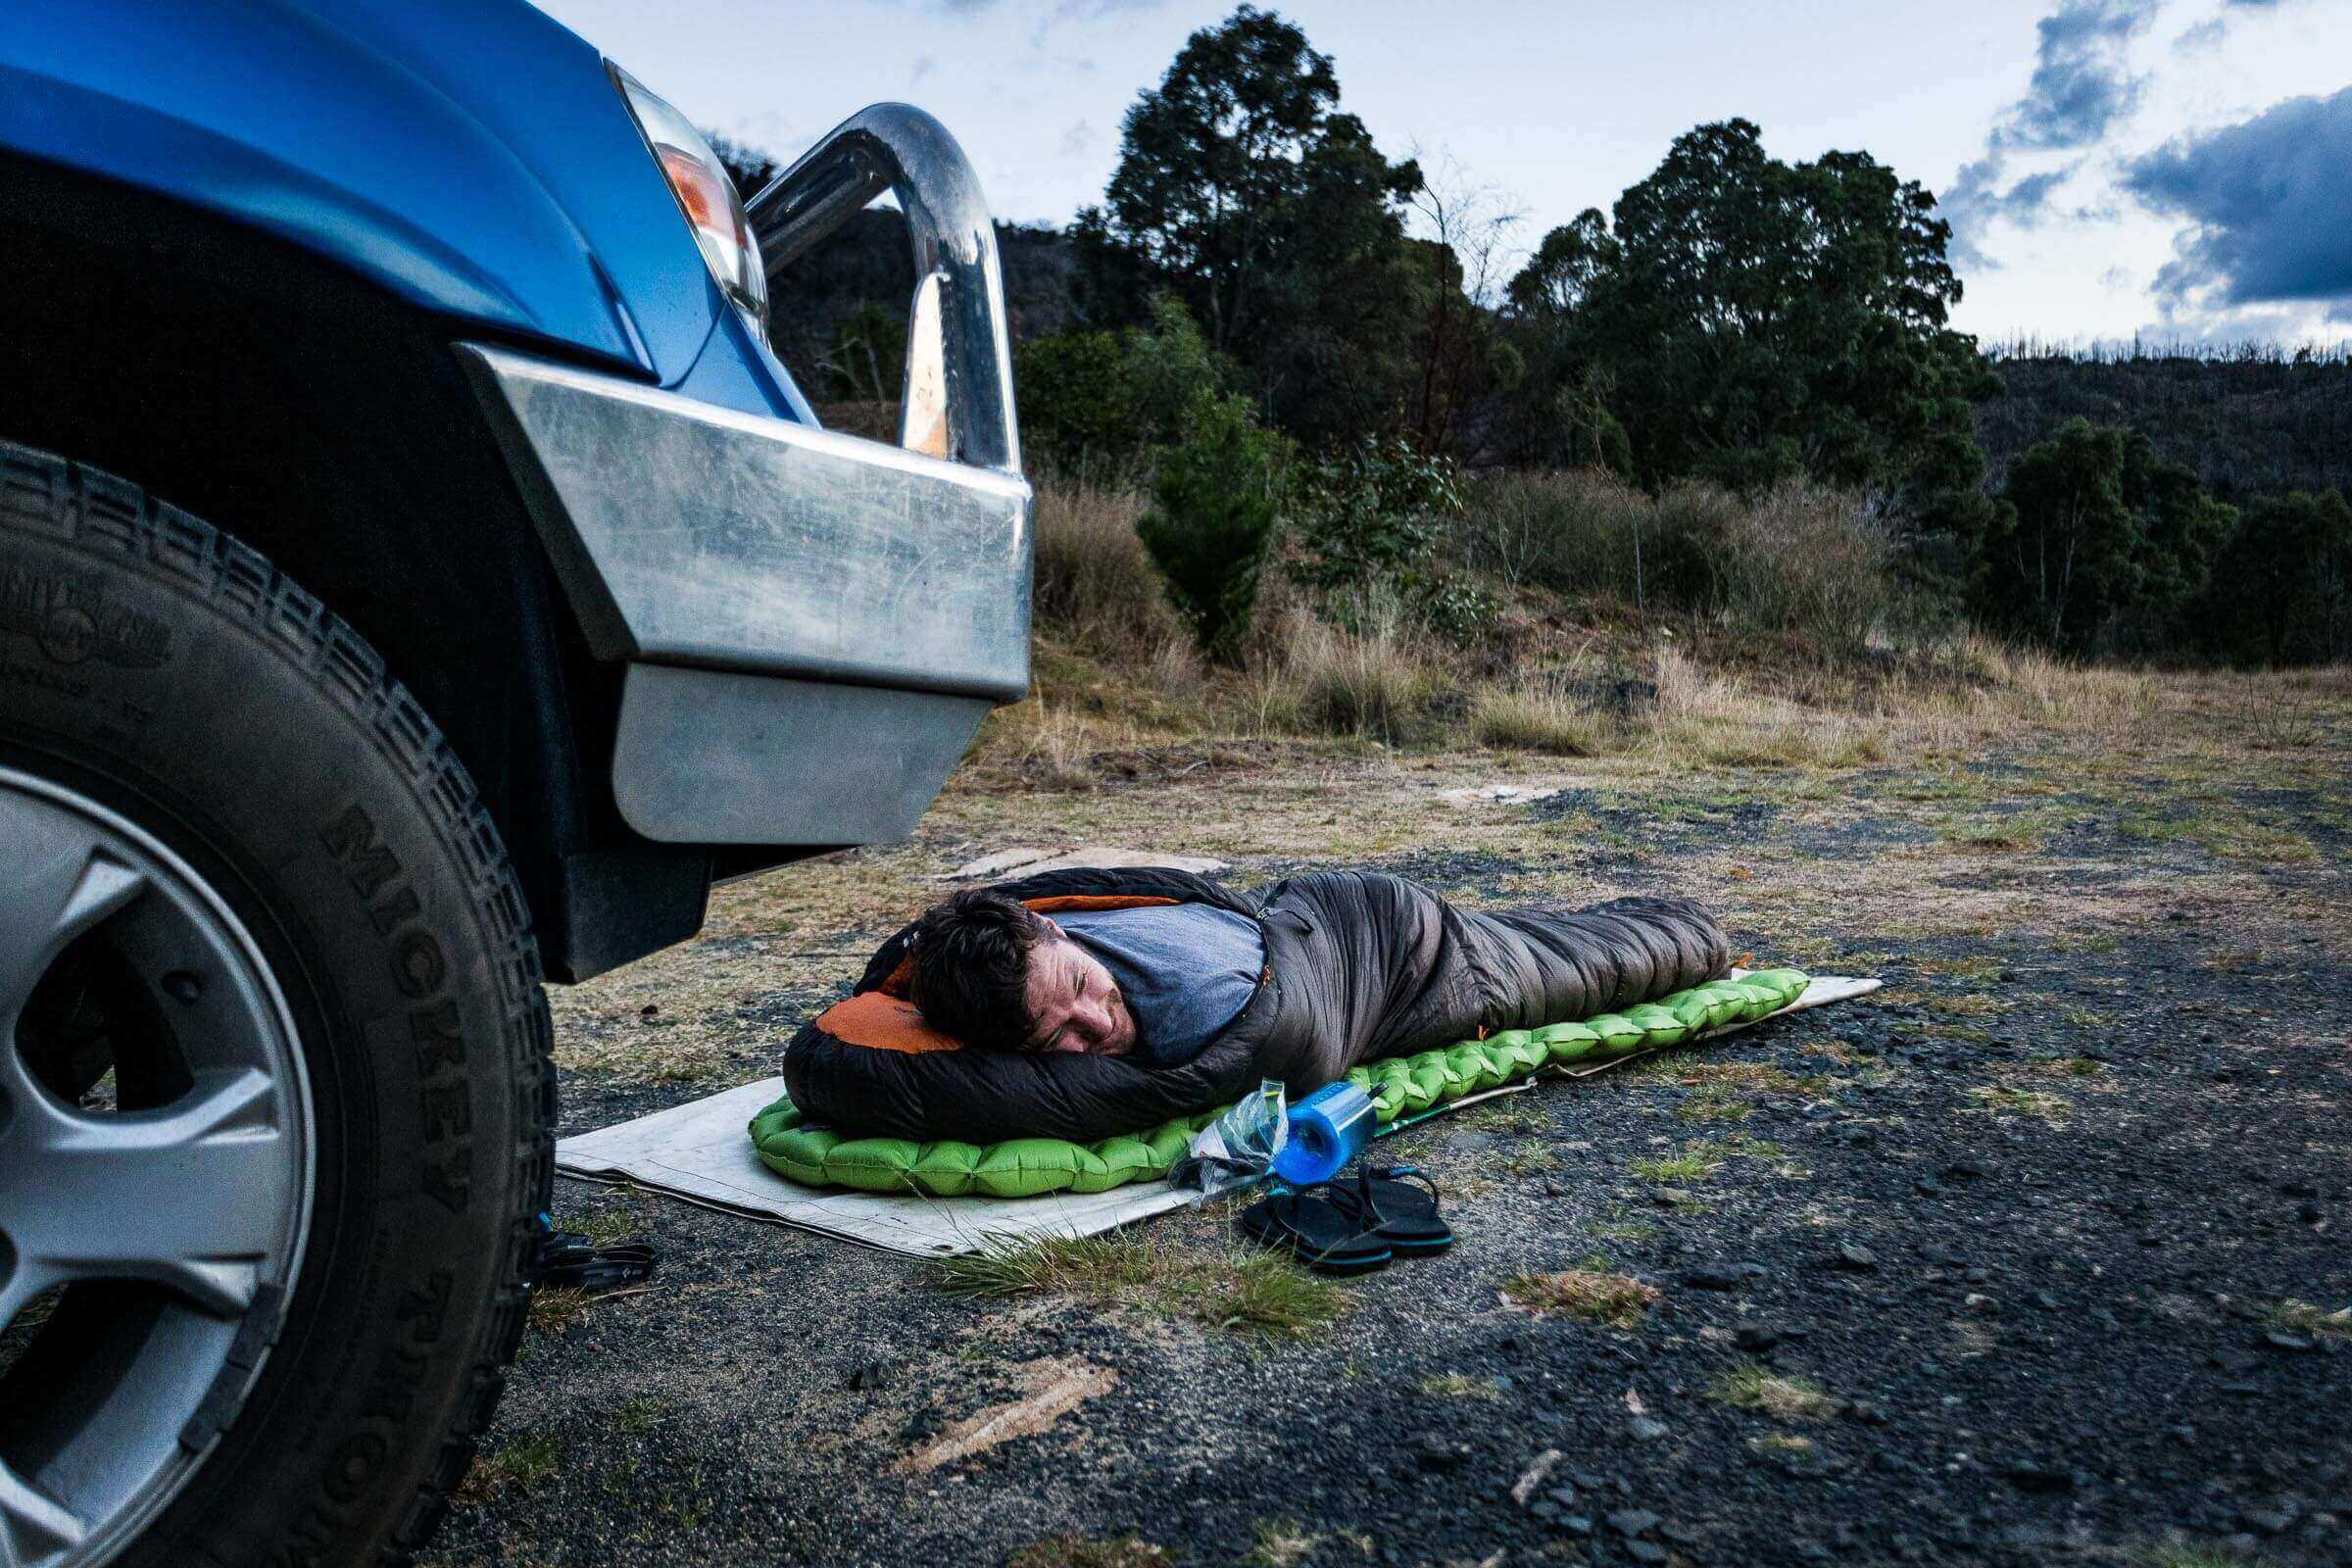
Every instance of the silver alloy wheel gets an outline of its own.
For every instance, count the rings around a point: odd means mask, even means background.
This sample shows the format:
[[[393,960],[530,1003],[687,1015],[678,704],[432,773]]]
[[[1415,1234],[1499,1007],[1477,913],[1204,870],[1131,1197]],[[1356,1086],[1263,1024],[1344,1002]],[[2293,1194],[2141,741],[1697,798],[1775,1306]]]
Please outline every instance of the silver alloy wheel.
[[[308,1234],[316,1152],[309,1090],[292,1017],[253,937],[218,894],[161,842],[110,809],[62,785],[0,766],[0,1336],[14,1341],[15,1357],[0,1356],[0,1568],[92,1568],[124,1548],[190,1477],[243,1402],[284,1308]],[[58,1052],[36,1026],[69,988],[80,1020],[81,1066],[61,1087]],[[69,961],[105,963],[69,987],[57,977]]]

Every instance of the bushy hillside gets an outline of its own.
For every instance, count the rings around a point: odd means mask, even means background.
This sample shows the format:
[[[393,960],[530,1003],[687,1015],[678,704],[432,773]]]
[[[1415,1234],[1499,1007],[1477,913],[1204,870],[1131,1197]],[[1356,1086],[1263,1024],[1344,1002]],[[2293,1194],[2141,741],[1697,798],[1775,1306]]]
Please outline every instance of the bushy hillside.
[[[2166,460],[2190,467],[2217,498],[2239,505],[2254,496],[2332,488],[2352,498],[2352,361],[2342,352],[2291,355],[2265,348],[2227,356],[2161,355],[2114,358],[2005,351],[1992,358],[2006,391],[1978,410],[1978,434],[1989,461],[1988,480],[1997,488],[2012,457],[2075,416],[2146,434]]]

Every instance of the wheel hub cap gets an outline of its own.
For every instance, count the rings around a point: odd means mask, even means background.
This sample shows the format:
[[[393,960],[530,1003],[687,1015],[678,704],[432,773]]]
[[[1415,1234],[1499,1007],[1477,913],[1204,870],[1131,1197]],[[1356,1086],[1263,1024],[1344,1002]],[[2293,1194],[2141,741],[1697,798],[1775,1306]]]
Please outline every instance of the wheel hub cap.
[[[0,766],[0,1568],[88,1568],[119,1552],[188,1479],[247,1393],[297,1269],[308,1224],[315,1150],[308,1095],[288,1009],[251,934],[212,887],[151,834],[68,787]]]

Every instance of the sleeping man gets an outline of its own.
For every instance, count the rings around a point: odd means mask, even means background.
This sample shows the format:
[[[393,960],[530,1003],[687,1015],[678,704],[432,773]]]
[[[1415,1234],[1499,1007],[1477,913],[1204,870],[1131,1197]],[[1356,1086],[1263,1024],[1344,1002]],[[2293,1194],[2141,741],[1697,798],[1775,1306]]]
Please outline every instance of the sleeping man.
[[[1140,869],[1059,871],[953,896],[882,945],[851,997],[808,1023],[787,1049],[783,1071],[792,1100],[813,1120],[879,1136],[984,1143],[1034,1135],[1088,1143],[1229,1102],[1268,1077],[1301,1097],[1367,1060],[1634,1005],[1724,974],[1730,951],[1720,926],[1689,900],[1627,898],[1587,908],[1458,909],[1426,886],[1376,871],[1311,871],[1249,893],[1182,871]]]
[[[972,1046],[1002,1050],[1125,1056],[1157,1068],[1188,1062],[1239,1014],[1258,986],[1264,965],[1264,944],[1256,921],[1226,907],[1200,903],[1066,911],[1058,919],[1036,912],[1005,892],[979,888],[956,895],[927,911],[915,927],[910,999],[929,1024]]]

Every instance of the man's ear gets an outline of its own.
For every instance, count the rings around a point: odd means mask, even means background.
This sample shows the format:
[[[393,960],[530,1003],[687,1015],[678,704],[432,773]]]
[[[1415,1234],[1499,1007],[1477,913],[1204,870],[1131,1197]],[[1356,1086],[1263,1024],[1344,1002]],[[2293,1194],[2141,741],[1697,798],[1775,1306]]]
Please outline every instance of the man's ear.
[[[1055,937],[1066,940],[1066,933],[1058,923],[1050,916],[1040,916],[1046,926],[1053,932]]]

